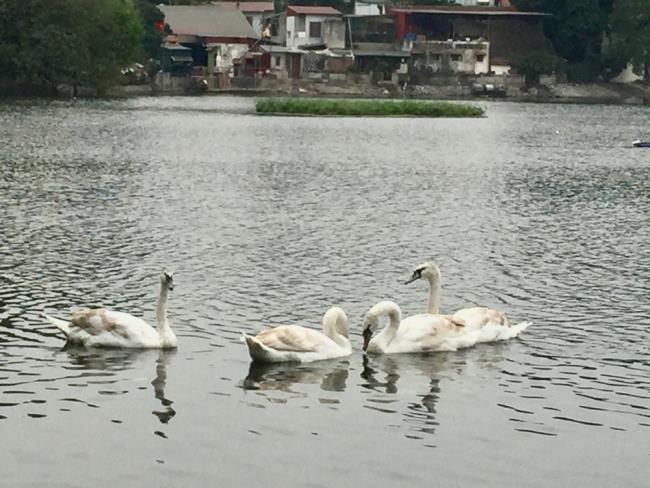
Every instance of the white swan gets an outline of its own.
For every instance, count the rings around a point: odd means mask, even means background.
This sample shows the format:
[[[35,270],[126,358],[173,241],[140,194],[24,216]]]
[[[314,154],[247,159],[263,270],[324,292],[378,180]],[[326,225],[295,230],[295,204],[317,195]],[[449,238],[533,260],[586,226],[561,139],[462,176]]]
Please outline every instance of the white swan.
[[[50,322],[64,333],[68,342],[91,347],[159,348],[175,348],[177,344],[177,339],[168,322],[166,311],[166,304],[169,291],[173,290],[173,273],[163,272],[160,277],[160,292],[156,309],[156,319],[157,325],[155,329],[143,320],[127,313],[111,311],[103,308],[95,309],[84,309],[73,313],[68,321],[63,320],[44,315]]]
[[[504,326],[510,326],[509,321],[503,312],[485,307],[472,307],[459,310],[451,316],[456,320],[463,321],[468,329],[479,329],[488,324],[496,324]],[[433,314],[438,314],[440,307],[441,275],[438,266],[432,261],[428,261],[417,267],[411,276],[404,284],[408,284],[419,279],[423,279],[428,281],[430,285],[427,312]]]
[[[348,320],[344,311],[338,307],[332,307],[323,316],[323,333],[307,328],[295,325],[281,326],[265,329],[254,337],[242,333],[242,338],[247,344],[251,358],[255,361],[271,363],[282,362],[307,362],[342,357],[350,355],[352,351],[351,344],[349,340]]]
[[[447,316],[430,314],[421,314],[408,317],[402,320],[400,307],[392,301],[381,301],[373,306],[366,314],[363,324],[363,350],[372,353],[384,354],[401,353],[419,353],[458,349],[460,347],[466,347],[461,337],[464,327]],[[372,337],[379,325],[379,321],[382,316],[387,316],[389,320],[388,324],[373,339]]]

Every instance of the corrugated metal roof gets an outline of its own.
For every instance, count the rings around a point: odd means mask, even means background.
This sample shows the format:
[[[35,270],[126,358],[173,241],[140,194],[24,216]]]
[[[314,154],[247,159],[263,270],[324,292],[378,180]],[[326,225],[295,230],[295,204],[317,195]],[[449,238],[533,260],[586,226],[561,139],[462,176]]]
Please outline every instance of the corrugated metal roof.
[[[338,16],[343,15],[339,11],[329,6],[300,6],[295,5],[287,7],[287,15],[336,15]]]
[[[417,13],[460,15],[477,15],[500,16],[545,16],[549,14],[537,12],[520,11],[515,7],[500,7],[478,6],[470,6],[451,5],[447,6],[435,6],[427,7],[423,6],[413,7],[402,7],[390,8],[390,12]]]
[[[242,12],[233,5],[222,5],[173,6],[161,5],[157,7],[165,14],[165,22],[169,24],[174,33],[181,35],[191,35],[205,37],[231,37],[256,39],[257,35],[248,22]]]
[[[237,8],[241,11],[247,13],[251,13],[272,12],[274,9],[273,2],[257,1],[236,1],[229,0],[225,1],[217,1],[209,2],[213,5],[217,5],[218,6],[223,5]]]
[[[264,2],[253,1],[249,2],[239,2],[239,9],[243,12],[249,12],[253,13],[258,12],[270,12],[274,11],[273,2]]]

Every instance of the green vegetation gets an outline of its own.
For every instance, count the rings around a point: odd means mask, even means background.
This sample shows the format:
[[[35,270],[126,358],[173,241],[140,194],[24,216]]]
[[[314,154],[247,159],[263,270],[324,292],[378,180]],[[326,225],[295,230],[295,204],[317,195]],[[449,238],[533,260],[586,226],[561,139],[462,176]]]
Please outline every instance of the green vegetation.
[[[484,114],[484,110],[479,107],[445,102],[407,101],[380,101],[339,99],[341,100],[323,99],[291,98],[278,99],[271,98],[258,101],[255,110],[260,114],[290,114],[336,116],[409,116],[432,117],[478,117]]]
[[[550,14],[544,21],[544,31],[551,41],[558,56],[566,62],[564,69],[570,81],[585,82],[592,81],[601,77],[607,79],[617,75],[630,61],[634,66],[637,73],[644,74],[646,80],[650,82],[650,0],[513,0],[513,4],[522,9],[544,12]]]
[[[82,86],[96,89],[100,93],[118,78],[120,69],[135,60],[140,48],[142,28],[132,0],[40,0],[5,0],[0,2],[0,23],[2,30],[0,41],[0,80],[13,86],[23,88],[25,92],[54,93],[59,84],[68,84],[74,88]]]

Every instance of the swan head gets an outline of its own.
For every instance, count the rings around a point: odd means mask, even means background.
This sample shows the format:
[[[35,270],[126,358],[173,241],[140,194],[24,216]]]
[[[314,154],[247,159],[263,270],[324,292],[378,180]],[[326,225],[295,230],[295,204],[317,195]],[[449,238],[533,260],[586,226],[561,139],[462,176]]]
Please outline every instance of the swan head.
[[[169,272],[165,270],[160,274],[161,287],[169,291],[173,291],[173,272]]]
[[[408,284],[419,279],[425,279],[432,283],[439,281],[440,277],[440,271],[438,267],[434,261],[427,261],[416,268],[413,272],[411,276],[404,284]]]
[[[364,352],[367,350],[371,339],[374,333],[377,329],[379,325],[379,318],[375,315],[371,315],[367,314],[364,320],[362,327],[363,344],[362,348]]]
[[[389,301],[382,301],[373,306],[366,314],[362,325],[363,347],[363,351],[367,350],[374,332],[378,329],[381,317],[387,315],[393,324],[398,324],[401,320],[401,311],[396,303]]]

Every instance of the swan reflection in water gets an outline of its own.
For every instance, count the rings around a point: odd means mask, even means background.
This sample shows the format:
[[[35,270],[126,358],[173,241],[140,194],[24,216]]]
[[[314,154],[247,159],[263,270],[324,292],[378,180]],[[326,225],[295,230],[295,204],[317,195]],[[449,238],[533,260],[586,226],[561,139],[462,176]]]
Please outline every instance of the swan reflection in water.
[[[246,390],[280,391],[304,397],[308,394],[294,390],[294,386],[319,384],[321,390],[340,392],[344,391],[349,374],[349,359],[340,359],[338,360],[322,361],[301,364],[281,363],[269,364],[254,362],[250,363],[248,374],[241,385]]]
[[[438,401],[443,390],[442,386],[449,387],[447,380],[453,381],[467,376],[469,369],[472,377],[481,377],[481,371],[497,368],[503,368],[503,350],[508,347],[508,343],[497,343],[454,352],[443,352],[428,354],[399,354],[372,356],[364,355],[360,386],[373,392],[365,397],[365,407],[381,413],[399,414],[418,434],[406,436],[418,439],[422,438],[419,434],[434,434],[439,423],[436,418]]]
[[[440,385],[441,377],[445,374],[463,369],[465,361],[462,354],[435,353],[427,355],[401,354],[374,356],[363,355],[363,369],[360,375],[364,381],[360,386],[379,394],[366,397],[366,408],[383,413],[394,414],[399,414],[403,407],[399,404],[401,399],[397,396],[400,381],[407,384],[407,388],[411,390],[414,381],[422,386],[416,386],[416,395],[419,399],[412,398],[407,400],[405,408],[401,414],[409,424],[413,424],[417,432],[427,434],[434,434],[438,423],[435,416],[437,403],[441,392]],[[420,437],[408,435],[406,437]]]
[[[117,372],[138,369],[137,362],[151,362],[155,359],[155,376],[151,382],[154,390],[154,396],[160,403],[162,408],[152,411],[162,424],[166,424],[176,415],[176,411],[172,408],[173,401],[164,396],[167,379],[167,369],[172,357],[176,354],[176,350],[145,350],[123,349],[89,349],[76,346],[67,345],[61,350],[67,353],[73,369],[93,370],[93,373],[85,373],[81,375],[86,378],[93,376],[102,377],[115,376]]]

